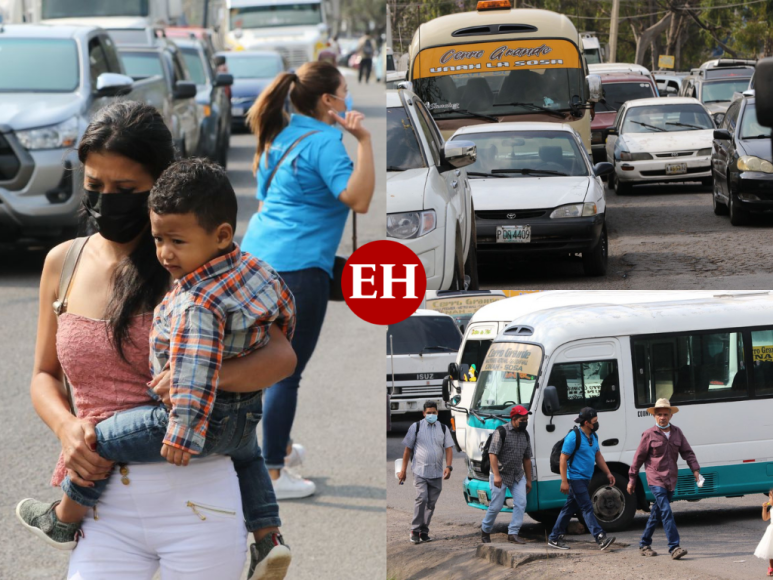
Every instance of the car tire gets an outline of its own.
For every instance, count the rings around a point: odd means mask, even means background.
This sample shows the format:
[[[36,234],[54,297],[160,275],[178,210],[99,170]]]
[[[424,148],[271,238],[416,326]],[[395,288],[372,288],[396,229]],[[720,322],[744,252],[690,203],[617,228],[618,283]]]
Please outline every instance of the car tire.
[[[584,273],[588,276],[602,276],[606,274],[608,261],[608,240],[606,227],[604,224],[601,236],[596,246],[592,250],[582,253],[582,258]]]
[[[703,187],[713,188],[713,178],[711,177],[707,177],[709,178],[705,178],[701,179],[701,183]]]
[[[608,182],[608,186],[610,190],[615,190],[616,188],[616,174],[613,170],[613,172],[609,174]]]
[[[462,250],[462,241],[460,233],[457,228],[456,236],[456,240],[454,258],[454,264],[451,283],[450,290],[461,291],[465,290],[465,271]]]
[[[621,182],[616,178],[616,192],[618,196],[626,195],[631,193],[633,186],[633,184],[629,182]]]
[[[750,222],[750,217],[749,213],[741,208],[737,195],[730,190],[729,193],[729,211],[730,221],[733,226],[741,226],[746,225]]]
[[[476,229],[473,212],[473,222],[471,234],[470,246],[467,259],[464,267],[465,275],[469,277],[469,281],[468,290],[479,290],[479,281],[477,255],[477,244]]]
[[[718,185],[715,180],[712,190],[712,197],[713,211],[715,215],[720,216],[724,216],[728,215],[729,211],[727,205],[719,201],[718,192]]]
[[[604,473],[598,472],[592,478],[588,489],[594,509],[594,513],[599,524],[606,532],[617,532],[627,529],[633,521],[637,507],[637,494],[628,495],[627,490],[628,478],[620,474],[612,472],[615,479],[615,486],[610,486],[607,477]]]

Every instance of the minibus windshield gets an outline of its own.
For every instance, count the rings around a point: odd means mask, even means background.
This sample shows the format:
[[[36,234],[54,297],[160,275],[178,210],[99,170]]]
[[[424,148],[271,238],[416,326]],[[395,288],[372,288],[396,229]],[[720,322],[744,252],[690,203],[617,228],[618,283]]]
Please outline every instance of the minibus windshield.
[[[530,408],[543,356],[542,348],[538,345],[508,342],[492,344],[486,356],[476,387],[471,408],[471,412],[483,415],[509,416],[510,409],[516,405],[522,405],[528,409]]]

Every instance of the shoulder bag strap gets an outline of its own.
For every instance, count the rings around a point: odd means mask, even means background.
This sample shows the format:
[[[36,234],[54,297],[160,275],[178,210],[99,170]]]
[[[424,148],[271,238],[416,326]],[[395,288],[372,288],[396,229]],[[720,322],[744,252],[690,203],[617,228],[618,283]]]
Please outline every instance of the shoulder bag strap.
[[[415,438],[413,448],[412,446],[410,457],[411,461],[412,461],[415,454],[415,450],[418,442],[418,435],[421,423],[421,420],[414,423],[414,424],[416,428],[415,431]]]
[[[320,132],[315,130],[306,133],[294,141],[286,151],[275,166],[270,175],[266,187],[266,192],[268,192],[270,186],[273,180],[276,173],[283,162],[294,148],[302,141],[307,137],[311,135]]]

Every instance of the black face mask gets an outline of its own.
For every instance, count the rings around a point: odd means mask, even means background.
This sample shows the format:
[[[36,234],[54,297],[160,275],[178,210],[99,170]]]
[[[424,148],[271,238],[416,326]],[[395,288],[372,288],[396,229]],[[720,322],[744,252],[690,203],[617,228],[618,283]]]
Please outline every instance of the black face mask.
[[[520,432],[525,432],[528,425],[528,422],[521,422],[516,426],[516,430]]]
[[[150,191],[133,193],[118,193],[104,194],[90,190],[85,190],[86,196],[83,201],[84,206],[89,214],[96,221],[98,231],[105,239],[118,243],[126,243],[137,237],[149,223],[149,218],[147,206]]]
[[[599,422],[596,423],[591,425],[592,427],[592,431],[595,432],[599,430]]]

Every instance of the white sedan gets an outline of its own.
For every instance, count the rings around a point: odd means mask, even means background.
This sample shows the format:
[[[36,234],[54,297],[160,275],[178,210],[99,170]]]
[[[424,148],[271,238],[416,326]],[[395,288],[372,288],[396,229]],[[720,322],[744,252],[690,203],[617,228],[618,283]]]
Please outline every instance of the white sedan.
[[[471,185],[475,211],[475,223],[478,253],[501,254],[581,254],[585,273],[594,276],[604,275],[607,267],[608,248],[605,221],[605,190],[600,176],[612,172],[611,164],[603,162],[593,167],[578,133],[568,124],[519,122],[469,126],[458,129],[449,142],[470,141],[476,144],[477,161],[466,168]]]
[[[619,110],[613,127],[609,130],[606,145],[607,160],[616,168],[609,186],[617,191],[618,195],[629,194],[633,185],[645,183],[699,181],[705,186],[712,186],[711,160],[714,124],[708,111],[697,99],[684,97],[673,97],[666,99],[652,98],[629,101]]]

